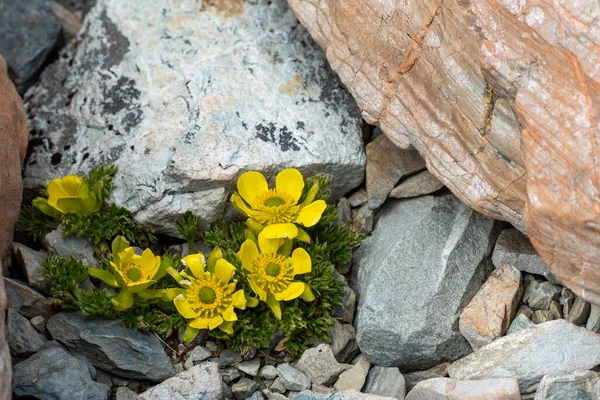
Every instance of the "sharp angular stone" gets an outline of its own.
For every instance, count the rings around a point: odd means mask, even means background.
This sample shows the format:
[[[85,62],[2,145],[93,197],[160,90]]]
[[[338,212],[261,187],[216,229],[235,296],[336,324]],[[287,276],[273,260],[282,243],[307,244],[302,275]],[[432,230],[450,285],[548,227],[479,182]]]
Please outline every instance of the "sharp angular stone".
[[[254,377],[258,375],[260,368],[261,364],[260,359],[256,358],[255,359],[238,363],[236,366],[239,370],[249,375]]]
[[[368,360],[362,356],[358,356],[360,357],[359,361],[340,375],[334,387],[337,391],[353,390],[360,391],[364,385],[370,368],[370,364]]]
[[[397,367],[384,367],[374,366],[369,372],[363,391],[363,392],[373,394],[395,398],[401,400],[403,400],[406,393],[406,389],[405,380]]]
[[[240,353],[228,349],[224,349],[219,353],[218,362],[220,367],[227,367],[233,365],[242,361],[242,357]]]
[[[533,310],[549,310],[551,302],[559,299],[561,291],[561,287],[547,282],[532,281],[527,286],[523,295],[523,302],[527,303]]]
[[[273,392],[279,393],[281,394],[285,393],[287,389],[282,380],[279,376],[273,382],[273,383],[270,388]],[[309,383],[310,385],[310,380]]]
[[[26,318],[22,316],[12,309],[9,309],[7,316],[7,326],[6,324],[7,341],[12,354],[17,355],[30,355],[36,352],[36,351],[48,340],[36,330]]]
[[[577,370],[590,369],[600,364],[600,336],[583,328],[578,327],[564,320],[556,320],[525,329],[499,339],[481,348],[470,355],[454,363],[447,369],[451,378],[462,380],[496,378],[515,378],[519,380],[520,389],[522,393],[530,393],[534,392],[543,376],[567,374]]]
[[[40,316],[35,316],[37,317],[33,317],[30,321],[31,325],[39,332],[41,333],[45,333],[46,329],[46,321],[44,317]]]
[[[444,186],[440,181],[427,171],[423,171],[401,181],[399,185],[397,186],[390,192],[389,197],[394,198],[407,198],[425,195],[433,193],[443,188]]]
[[[492,259],[495,266],[498,267],[503,264],[508,264],[512,265],[521,271],[544,276],[552,283],[560,283],[550,271],[548,267],[538,254],[533,246],[527,237],[517,229],[506,229],[501,232],[493,252]]]
[[[48,321],[47,328],[54,339],[59,341],[75,354],[85,356],[94,366],[111,372],[122,377],[155,381],[162,381],[174,375],[175,371],[159,340],[153,335],[146,332],[123,328],[120,320],[110,320],[84,316],[80,313],[58,313]]]
[[[311,383],[309,378],[303,373],[296,369],[292,367],[287,363],[277,365],[277,370],[279,378],[281,382],[288,390],[299,391],[306,390],[311,387]]]
[[[476,349],[491,342],[498,337],[502,336],[506,332],[515,313],[521,297],[523,289],[521,285],[521,274],[519,270],[505,263],[495,270],[461,314],[459,321],[459,330],[470,343],[472,348]]]
[[[180,373],[173,377],[166,380],[141,394],[137,399],[141,400],[189,399],[219,399],[223,398],[222,382],[218,370],[218,364],[206,362],[195,366],[191,369]]]
[[[298,394],[294,399],[297,400],[397,400],[390,397],[384,397],[376,395],[363,393],[353,390],[349,390],[330,394],[321,394],[309,391],[304,391]]]
[[[14,279],[4,278],[4,282],[6,290],[6,294],[9,307],[14,309],[20,314],[28,318],[32,318],[36,316],[40,315],[47,319],[54,315],[54,311],[51,305],[48,304],[47,299],[44,295],[26,285],[25,283]]]
[[[335,321],[330,330],[332,339],[331,348],[332,351],[337,360],[342,363],[349,361],[355,357],[359,350],[356,341],[356,335],[354,327],[348,323],[343,325],[337,321]]]
[[[495,222],[469,209],[452,196],[438,197],[429,196],[401,201],[391,201],[383,207],[373,234],[365,240],[355,254],[354,266],[358,274],[356,287],[359,300],[356,322],[358,344],[363,354],[374,364],[382,366],[397,366],[404,371],[425,369],[446,361],[457,359],[471,352],[471,347],[458,330],[457,320],[463,307],[467,305],[493,269],[489,256],[497,234]]]
[[[550,311],[544,310],[536,310],[533,314],[532,320],[534,324],[540,324],[546,322],[551,321],[555,319],[555,317]]]
[[[220,370],[220,373],[223,380],[226,384],[231,384],[236,381],[242,377],[242,374],[237,368],[233,367],[229,367]]]
[[[372,209],[377,209],[382,205],[394,187],[402,177],[406,176],[415,172],[425,169],[425,162],[416,150],[412,149],[405,150],[398,147],[384,135],[380,135],[366,146],[367,161],[366,174],[366,187],[368,198],[368,206]]]
[[[591,305],[591,308],[589,317],[586,324],[586,328],[592,331],[597,333],[600,332],[600,307],[595,305]]]
[[[241,400],[249,398],[254,393],[255,393],[259,386],[257,382],[254,381],[247,378],[242,378],[236,383],[232,385],[232,391],[236,399]]]
[[[198,363],[203,361],[211,357],[212,356],[212,352],[211,352],[202,346],[198,345],[192,350],[188,353],[188,359],[192,360],[193,363]]]
[[[347,198],[343,197],[340,200],[337,205],[338,216],[336,222],[339,226],[351,226],[352,221],[352,217],[351,213],[352,211],[349,202]]]
[[[373,228],[374,218],[374,211],[368,205],[364,205],[357,210],[353,211],[353,216],[352,225],[353,229],[363,234],[367,235],[371,232]]]
[[[590,304],[580,297],[576,297],[572,307],[569,312],[565,319],[570,322],[576,325],[582,325],[587,321],[590,314],[591,308]]]
[[[523,314],[520,314],[512,321],[510,326],[506,333],[507,334],[511,334],[530,327],[535,326],[535,325],[527,316]]]
[[[0,44],[0,53],[6,59],[9,69],[9,74],[20,94],[23,95],[28,87],[34,82],[44,66],[48,61],[48,57],[59,43],[61,32],[61,25],[58,19],[52,14],[49,2],[41,0],[25,0],[21,1],[3,1],[1,5],[2,9],[0,16],[0,35],[3,39]]]
[[[48,253],[41,251],[36,251],[18,243],[13,243],[13,253],[22,267],[29,285],[30,286],[44,293],[49,294],[51,287],[51,283],[45,274],[42,268],[42,263]]]
[[[445,378],[435,378],[421,382],[414,387],[406,397],[406,400],[451,400],[455,399],[466,400],[486,400],[490,399],[499,400],[521,400],[518,382],[516,379],[507,378],[501,379],[488,379],[468,381],[462,381]]]
[[[109,398],[109,388],[92,380],[86,363],[71,355],[59,346],[55,346],[40,351],[14,367],[13,384],[14,393],[17,397],[26,396],[42,399],[71,400],[77,399],[86,400],[104,400]]]
[[[50,232],[45,236],[43,242],[49,252],[67,258],[72,255],[73,256],[89,266],[93,266],[98,264],[92,245],[84,237],[67,236],[63,236],[62,231],[59,229]]]
[[[420,382],[430,379],[437,378],[446,377],[448,376],[447,369],[452,363],[447,362],[431,368],[431,369],[423,371],[417,371],[404,374],[404,378],[406,383],[406,387],[407,391],[409,391]]]
[[[562,308],[558,302],[556,301],[552,301],[549,308],[549,312],[553,315],[554,319],[560,319],[563,317]],[[569,321],[572,322],[574,321]]]
[[[541,381],[535,396],[534,400],[569,400],[598,399],[600,395],[600,380],[597,372],[591,371],[576,371],[571,374],[556,376],[545,376]]]
[[[339,376],[346,368],[337,361],[329,345],[325,344],[322,344],[315,348],[307,349],[303,354],[297,364],[297,369],[307,375],[313,384],[317,384],[321,385],[330,386],[336,381]]]
[[[333,175],[333,195],[337,198],[360,184],[364,177],[365,159],[362,138],[362,119],[358,108],[337,77],[328,66],[325,55],[312,40],[283,0],[264,2],[224,2],[183,3],[164,12],[162,7],[147,2],[135,3],[116,0],[98,0],[82,27],[83,35],[76,45],[66,49],[58,62],[48,67],[31,93],[27,104],[31,112],[30,127],[46,145],[34,148],[25,171],[25,188],[35,189],[57,176],[87,172],[97,163],[112,162],[119,166],[113,200],[131,210],[136,220],[163,233],[178,235],[174,221],[187,209],[199,216],[202,230],[229,213],[229,199],[238,177],[246,170],[262,171],[272,180],[277,170],[295,166],[308,175],[317,171]]]

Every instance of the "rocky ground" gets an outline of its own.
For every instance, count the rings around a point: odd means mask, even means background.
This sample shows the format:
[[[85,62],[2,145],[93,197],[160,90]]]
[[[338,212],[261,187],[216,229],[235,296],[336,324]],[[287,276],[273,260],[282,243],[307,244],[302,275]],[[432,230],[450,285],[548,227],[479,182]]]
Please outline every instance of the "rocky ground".
[[[114,202],[130,207],[138,220],[166,234],[173,233],[174,218],[193,206],[206,226],[232,214],[227,201],[233,180],[241,170],[256,169],[269,174],[287,166],[299,167],[304,173],[327,172],[334,176],[338,221],[368,235],[349,263],[335,266],[345,291],[343,305],[336,310],[331,343],[312,343],[298,360],[283,350],[280,337],[273,337],[270,347],[240,354],[202,334],[189,345],[176,335],[168,338],[123,328],[120,322],[60,311],[48,303],[49,282],[40,265],[48,254],[73,255],[91,266],[98,263],[87,240],[64,236],[57,229],[44,236],[39,249],[19,236],[13,245],[11,275],[3,278],[8,302],[5,332],[12,359],[14,396],[47,399],[373,399],[500,399],[594,399],[600,397],[600,309],[575,295],[554,277],[524,234],[508,224],[489,219],[464,205],[427,171],[425,162],[414,149],[397,149],[379,129],[364,125],[355,104],[325,62],[325,56],[296,20],[284,1],[229,1],[226,10],[218,2],[204,1],[202,10],[166,7],[158,0],[136,8],[114,0],[99,0],[83,23],[81,17],[91,6],[85,2],[43,2],[27,0],[28,6],[11,8],[11,25],[0,24],[0,34],[24,20],[32,21],[27,43],[16,58],[0,45],[15,84],[24,94],[31,131],[30,154],[26,163],[25,184],[30,192],[50,177],[87,170],[97,162],[115,162],[120,168]],[[185,256],[187,245],[177,244],[167,251]],[[67,32],[84,25],[77,40]],[[192,33],[199,20],[203,25],[203,34]],[[233,76],[222,76],[225,64]],[[205,154],[216,155],[207,165]]]

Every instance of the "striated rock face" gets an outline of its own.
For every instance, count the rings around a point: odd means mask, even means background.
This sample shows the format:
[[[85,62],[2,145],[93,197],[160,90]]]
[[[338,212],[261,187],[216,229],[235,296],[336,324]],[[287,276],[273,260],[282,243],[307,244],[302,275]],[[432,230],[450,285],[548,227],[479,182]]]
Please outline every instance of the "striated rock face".
[[[600,262],[599,207],[600,171],[596,166],[598,155],[600,80],[600,40],[597,35],[600,6],[595,0],[545,2],[541,0],[520,1],[514,0],[426,0],[415,2],[289,0],[292,8],[314,38],[326,51],[328,60],[360,105],[364,116],[370,123],[379,124],[386,135],[400,147],[414,146],[426,160],[428,169],[469,206],[491,217],[508,221],[529,234],[531,241],[557,278],[588,300],[600,305]]]
[[[176,234],[174,220],[188,209],[199,215],[203,228],[227,214],[227,204],[236,180],[245,170],[259,170],[271,178],[282,168],[296,167],[309,176],[320,172],[333,174],[334,195],[340,196],[363,181],[365,158],[361,134],[362,118],[351,97],[329,67],[323,54],[294,16],[284,0],[265,2],[171,2],[163,0],[124,3],[119,0],[99,0],[87,17],[77,43],[64,51],[59,61],[45,70],[39,83],[29,91],[26,100],[34,146],[25,171],[25,187],[31,189],[44,185],[55,176],[87,171],[99,163],[114,163],[120,168],[115,180],[114,200],[132,211],[138,221],[163,233]]]

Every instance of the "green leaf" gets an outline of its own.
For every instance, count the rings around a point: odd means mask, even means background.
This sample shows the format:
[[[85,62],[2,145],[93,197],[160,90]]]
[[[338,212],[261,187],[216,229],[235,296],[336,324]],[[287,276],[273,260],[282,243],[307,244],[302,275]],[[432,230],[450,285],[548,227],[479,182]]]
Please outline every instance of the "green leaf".
[[[121,236],[117,236],[113,241],[111,246],[112,250],[113,262],[118,266],[120,266],[120,259],[119,254],[129,247],[130,247],[130,244],[125,237]]]
[[[195,339],[199,332],[199,329],[191,327],[188,325],[184,333],[183,339],[186,343],[190,343],[191,342]]]
[[[109,272],[105,270],[99,268],[95,268],[91,267],[92,268],[88,268],[88,273],[92,276],[99,279],[110,286],[115,287],[119,287],[119,285],[116,280],[114,276]]]
[[[112,299],[112,303],[113,303],[117,311],[123,311],[133,306],[134,299],[133,298],[133,294],[126,290],[127,289],[122,289],[117,296]]]

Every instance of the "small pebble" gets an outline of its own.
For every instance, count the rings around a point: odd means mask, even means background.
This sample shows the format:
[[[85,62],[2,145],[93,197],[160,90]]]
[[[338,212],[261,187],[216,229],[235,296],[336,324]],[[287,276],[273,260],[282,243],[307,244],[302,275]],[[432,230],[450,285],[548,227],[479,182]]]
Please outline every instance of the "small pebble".
[[[46,320],[43,316],[39,315],[34,317],[30,320],[31,325],[39,332],[43,334],[44,332],[45,334],[46,326]]]
[[[274,379],[278,376],[277,369],[273,366],[271,365],[267,365],[260,370],[259,375],[260,378],[269,379]]]

